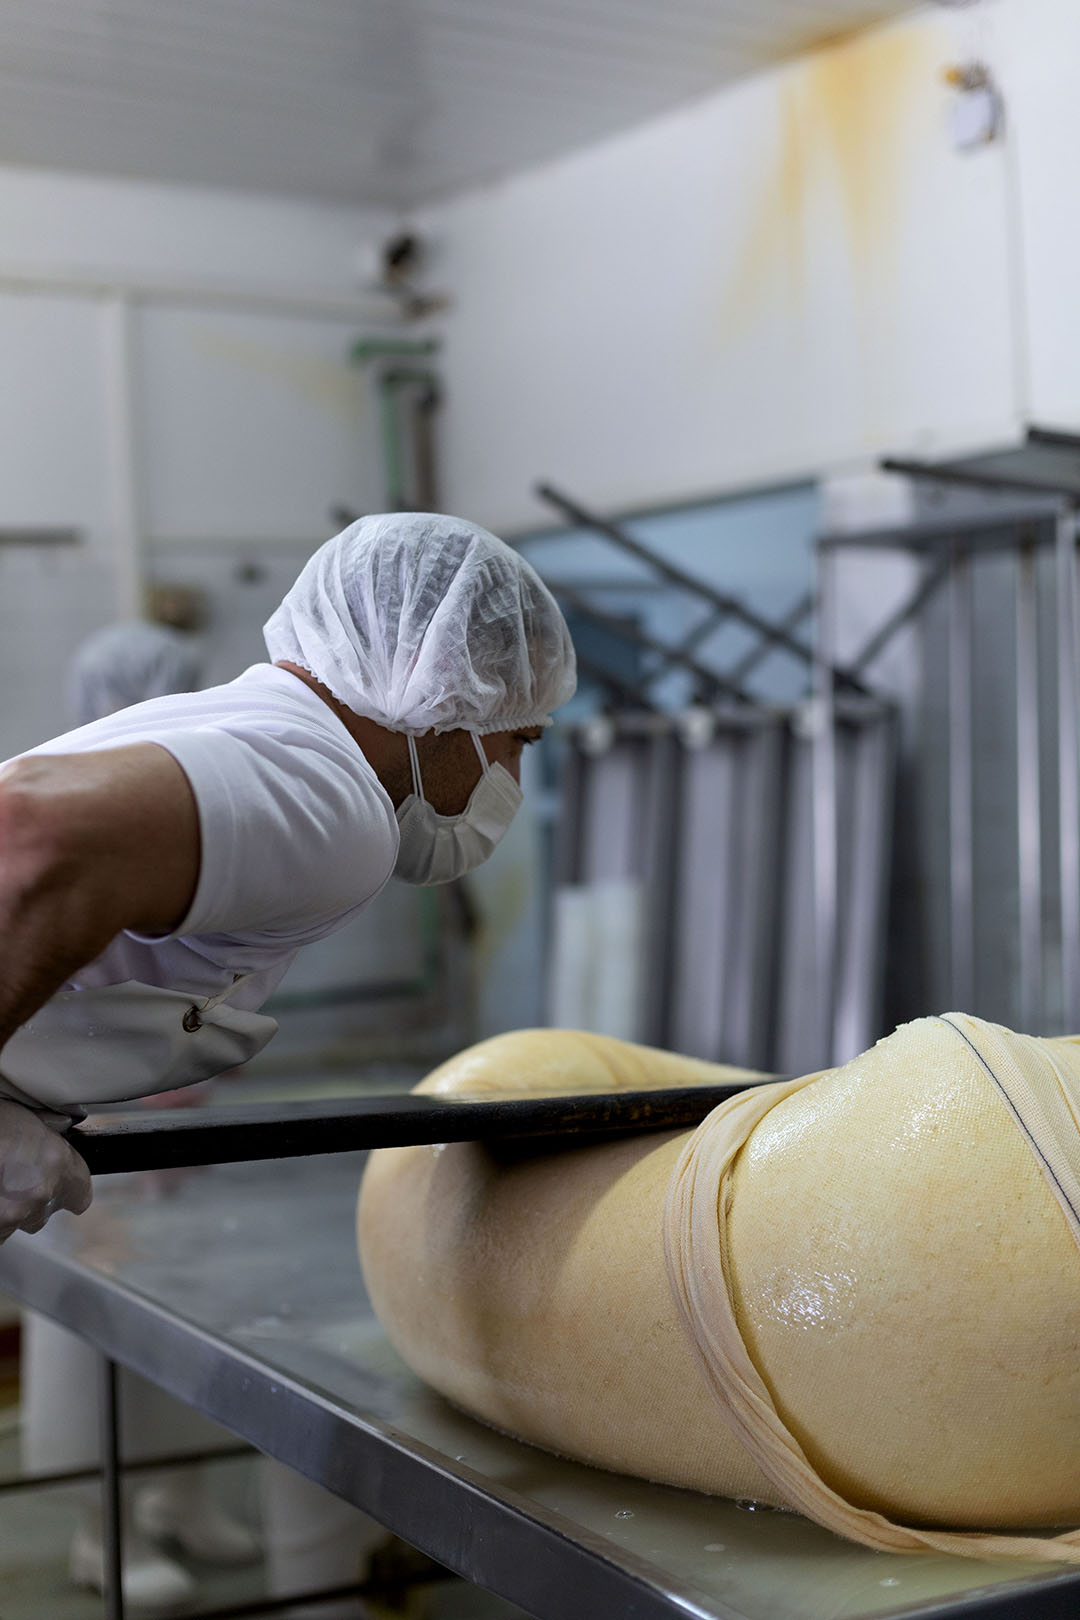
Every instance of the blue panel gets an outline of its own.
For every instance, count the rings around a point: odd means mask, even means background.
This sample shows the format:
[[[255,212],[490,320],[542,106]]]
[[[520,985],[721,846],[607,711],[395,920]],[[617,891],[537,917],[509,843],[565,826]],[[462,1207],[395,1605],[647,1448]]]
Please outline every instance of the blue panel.
[[[819,495],[816,485],[805,484],[748,496],[634,517],[622,526],[669,561],[773,620],[782,619],[811,588],[813,573],[812,541],[819,528]],[[599,609],[636,618],[644,630],[668,642],[685,635],[703,614],[702,606],[678,590],[657,582],[648,567],[586,530],[562,528],[526,538],[520,548],[543,576],[585,589]],[[780,651],[767,657],[746,681],[749,691],[766,702],[789,702],[803,695],[808,683],[804,665]],[[730,621],[699,647],[700,661],[718,669],[734,662],[755,645],[755,634]],[[692,683],[680,674],[666,679],[657,694],[665,705],[676,706],[689,700]],[[809,640],[809,623],[800,629],[800,639]]]

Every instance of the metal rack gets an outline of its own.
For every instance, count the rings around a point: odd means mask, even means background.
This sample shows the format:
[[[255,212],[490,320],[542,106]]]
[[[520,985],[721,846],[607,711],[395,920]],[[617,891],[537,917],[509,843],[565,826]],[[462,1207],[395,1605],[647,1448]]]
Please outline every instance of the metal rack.
[[[839,944],[827,968],[820,954],[820,879],[814,835],[821,710],[813,704],[794,710],[736,707],[701,708],[670,717],[627,712],[580,728],[567,738],[555,851],[555,951],[565,950],[565,908],[616,885],[638,901],[623,930],[634,929],[636,953],[622,939],[634,1025],[609,1032],[694,1055],[780,1072],[805,1072],[861,1050],[878,1035],[889,863],[895,723],[891,706],[868,699],[841,698],[833,706],[835,766],[841,785],[841,833],[848,856],[825,897]],[[551,1008],[556,1021],[566,1021],[566,1001]]]
[[[598,610],[580,590],[550,582],[574,611],[633,640],[654,659],[648,676],[631,692],[613,693],[608,715],[569,736],[562,780],[562,812],[555,839],[555,909],[551,1017],[712,1059],[789,1072],[853,1057],[880,1033],[895,738],[893,710],[871,692],[860,667],[823,662],[820,647],[801,633],[814,601],[805,596],[785,619],[774,621],[666,559],[619,525],[545,483],[536,492],[570,523],[589,530],[648,568],[655,581],[697,603],[701,617],[680,641],[664,643]],[[744,685],[756,666],[779,647],[802,665],[819,696],[788,710],[760,703]],[[755,638],[736,661],[718,668],[702,661],[712,632],[731,619]],[[695,705],[682,713],[661,713],[652,701],[653,685],[675,668],[690,675]],[[598,984],[608,954],[608,976],[623,978],[623,995],[612,998]],[[602,915],[589,938],[589,904]],[[836,860],[836,838],[842,839],[849,859]]]
[[[938,464],[889,457],[881,466],[932,486],[967,489],[995,497],[985,508],[938,521],[824,537],[818,545],[822,651],[817,683],[824,703],[831,704],[836,687],[830,672],[837,567],[846,551],[904,550],[922,560],[922,578],[910,598],[874,635],[852,667],[864,669],[904,624],[937,616],[944,641],[942,783],[947,849],[947,983],[949,1004],[1041,1033],[1080,1029],[1080,700],[1077,647],[1077,546],[1080,499],[1080,436],[1032,427],[1022,445]],[[996,782],[979,781],[980,738],[1011,754],[1011,811],[1012,870],[1006,882],[978,883],[979,868],[1000,879],[998,867],[988,868],[989,842],[1002,836],[985,825]],[[819,760],[820,868],[822,872],[843,840],[836,822],[836,788],[831,761]],[[1011,594],[1009,613],[979,625],[979,604],[992,572],[999,591]],[[989,679],[1012,654],[1009,709],[986,712],[998,700]],[[1014,985],[1005,985],[998,958],[1015,942]],[[1009,936],[994,939],[990,928],[1009,910]]]
[[[572,526],[583,528],[647,568],[655,583],[679,593],[701,608],[703,615],[680,641],[668,644],[644,633],[625,619],[615,619],[597,609],[582,591],[555,579],[547,583],[575,612],[630,639],[656,659],[646,686],[677,668],[693,676],[695,701],[707,703],[725,699],[753,705],[756,701],[743,684],[756,667],[775,650],[782,650],[811,672],[816,656],[813,644],[800,635],[801,627],[812,617],[813,595],[805,594],[783,618],[774,621],[739,598],[679,566],[629,532],[626,527],[591,510],[575,498],[547,483],[538,483],[534,492]],[[702,661],[698,652],[714,633],[729,621],[738,623],[754,637],[751,647],[732,663],[718,668]],[[831,671],[838,690],[862,696],[873,695],[856,670],[837,667]],[[640,707],[650,707],[645,687],[635,694]]]

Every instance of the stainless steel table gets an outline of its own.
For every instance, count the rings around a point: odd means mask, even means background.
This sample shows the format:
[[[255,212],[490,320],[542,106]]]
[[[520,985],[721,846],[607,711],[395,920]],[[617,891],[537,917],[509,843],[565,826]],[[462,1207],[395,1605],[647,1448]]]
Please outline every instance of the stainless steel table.
[[[0,1249],[0,1288],[72,1328],[103,1351],[360,1508],[439,1561],[545,1620],[667,1620],[857,1620],[903,1616],[1049,1620],[1080,1614],[1080,1573],[1052,1566],[876,1554],[846,1543],[795,1515],[761,1510],[605,1473],[555,1458],[489,1430],[455,1411],[412,1376],[383,1337],[364,1295],[354,1246],[354,1207],[361,1155],[206,1169],[188,1173],[163,1196],[144,1176],[99,1181],[94,1208],[78,1221],[62,1215],[37,1237],[18,1236]]]

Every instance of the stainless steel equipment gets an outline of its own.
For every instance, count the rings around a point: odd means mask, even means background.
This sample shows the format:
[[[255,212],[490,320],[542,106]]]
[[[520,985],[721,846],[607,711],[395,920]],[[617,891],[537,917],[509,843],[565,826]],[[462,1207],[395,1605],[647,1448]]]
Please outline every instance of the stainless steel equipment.
[[[794,1074],[848,1059],[879,1035],[889,868],[895,723],[889,704],[843,695],[826,708],[814,701],[793,711],[730,704],[668,716],[627,712],[584,726],[568,737],[555,856],[556,910],[568,891],[603,900],[606,887],[617,882],[640,894],[640,919],[636,935],[634,1024],[613,1033],[705,1058]],[[844,860],[822,873],[821,816],[843,844]],[[820,759],[828,748],[827,809],[821,807]],[[566,1021],[561,1006],[551,1007],[554,1022]],[[555,952],[568,947],[556,929]]]
[[[101,1186],[95,1207],[78,1221],[57,1216],[42,1235],[12,1239],[0,1249],[0,1287],[80,1333],[91,1343],[376,1518],[440,1562],[545,1620],[907,1620],[1069,1620],[1080,1606],[1080,1573],[1044,1566],[879,1554],[845,1542],[803,1519],[590,1469],[514,1441],[455,1412],[409,1373],[386,1341],[362,1293],[352,1225],[360,1158],[338,1157],[196,1171],[167,1199],[145,1200],[137,1178]]]
[[[918,973],[897,1010],[902,1016],[946,1003],[1039,1034],[1080,1030],[1080,703],[1077,601],[1077,545],[1080,502],[1080,435],[1031,427],[1022,444],[935,464],[891,457],[882,466],[915,479],[919,490],[971,491],[969,509],[910,525],[824,537],[819,546],[820,593],[827,598],[842,560],[850,551],[904,551],[921,560],[922,578],[909,601],[878,630],[851,668],[863,671],[902,625],[914,621],[920,633],[923,693],[919,712],[910,718],[905,767],[914,787],[909,809],[917,824],[913,865],[900,873],[900,891],[916,898],[921,916],[898,923],[916,963],[897,962],[897,977]]]

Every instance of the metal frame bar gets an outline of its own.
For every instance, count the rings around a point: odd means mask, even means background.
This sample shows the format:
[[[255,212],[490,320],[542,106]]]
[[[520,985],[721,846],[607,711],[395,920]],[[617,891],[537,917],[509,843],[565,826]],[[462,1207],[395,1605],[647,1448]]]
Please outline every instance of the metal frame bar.
[[[882,470],[928,481],[984,490],[989,492],[1038,494],[1047,497],[1066,495],[1071,498],[1077,493],[1072,487],[1060,486],[1015,474],[997,473],[946,463],[925,463],[914,459],[889,457],[882,459],[879,464]]]
[[[117,1365],[107,1352],[101,1355],[99,1367],[99,1434],[100,1438],[102,1523],[104,1558],[104,1601],[106,1620],[124,1620],[125,1606],[123,1587],[123,1537],[119,1430]]]
[[[834,557],[827,551],[817,552],[817,597],[818,605],[817,654],[814,667],[814,708],[811,756],[814,924],[819,1015],[821,1021],[815,1050],[828,1055],[823,1061],[831,1061],[834,1041],[837,969],[839,877],[837,806],[837,763],[834,667],[837,573]]]
[[[727,673],[732,680],[741,682],[762,662],[775,650],[771,644],[762,642],[735,664],[729,667]],[[812,615],[814,606],[814,592],[807,592],[779,622],[782,628],[788,631],[793,631],[806,619]]]
[[[124,1460],[121,1465],[124,1475],[139,1472],[153,1472],[198,1465],[205,1462],[250,1457],[252,1452],[249,1446],[229,1446],[193,1452],[176,1453],[135,1460]],[[101,1466],[93,1465],[87,1467],[36,1474],[18,1475],[0,1480],[0,1495],[63,1487],[92,1480],[101,1480]]]
[[[616,702],[627,703],[645,710],[654,710],[654,706],[646,694],[644,687],[612,672],[596,661],[578,651],[576,658],[579,672],[605,689]]]
[[[973,599],[970,555],[964,547],[957,547],[950,565],[949,578],[948,716],[949,762],[950,975],[953,1005],[963,1010],[974,1005],[974,878],[973,874],[974,828],[972,706],[972,670]]]
[[[674,733],[667,731],[653,738],[649,750],[647,794],[643,809],[642,871],[645,879],[644,904],[645,951],[640,1003],[644,1043],[661,1046],[668,1021],[671,1001],[673,911],[671,903],[675,870],[675,842],[672,833],[676,807],[677,743]]]
[[[1067,431],[1041,428],[1037,426],[1028,426],[1026,434],[1027,441],[1032,444],[1048,448],[1063,449],[1080,453],[1080,435]]]
[[[672,665],[693,674],[704,694],[721,694],[736,701],[747,702],[752,701],[749,695],[723,674],[701,663],[681,646],[668,644],[642,630],[637,624],[596,608],[574,587],[563,584],[552,588],[575,613],[657,655],[664,661],[664,667],[649,676],[650,682],[668,673]]]
[[[715,607],[689,630],[680,643],[680,650],[684,653],[691,653],[726,622],[730,616],[726,611]]]
[[[1019,529],[1024,543],[1040,544],[1053,541],[1056,510],[1049,507],[1024,507],[1004,513],[970,513],[946,520],[920,521],[914,523],[823,535],[818,538],[818,546],[833,549],[870,549],[920,551],[947,551],[961,537],[973,554],[995,549],[1014,550]]]
[[[360,1598],[378,1595],[368,1583],[353,1583],[345,1585],[289,1594],[282,1597],[265,1596],[245,1602],[207,1609],[180,1611],[184,1620],[253,1620],[259,1616],[276,1614],[331,1602],[350,1597]]]
[[[1057,648],[1059,805],[1059,852],[1061,935],[1062,1017],[1066,1033],[1076,1032],[1080,1026],[1080,832],[1080,786],[1078,782],[1080,706],[1078,690],[1076,571],[1077,516],[1068,510],[1058,517],[1056,550],[1058,643]]]
[[[882,653],[896,634],[922,611],[948,576],[949,560],[943,560],[930,569],[920,584],[904,603],[867,639],[849,666],[854,671],[861,673]]]
[[[719,614],[734,618],[757,633],[763,640],[787,651],[809,668],[814,667],[815,655],[813,647],[797,638],[781,624],[774,623],[749,608],[737,598],[717,590],[707,582],[682,570],[629,534],[618,525],[591,512],[550,484],[541,482],[535,486],[535,493],[573,524],[593,530],[652,569],[669,583],[710,604]],[[835,679],[850,690],[867,695],[867,688],[847,671],[837,669]]]
[[[1016,558],[1016,658],[1017,692],[1016,723],[1018,900],[1019,908],[1019,1027],[1033,1033],[1039,1016],[1042,961],[1042,886],[1040,744],[1038,673],[1038,623],[1037,558],[1033,545],[1021,545]]]

